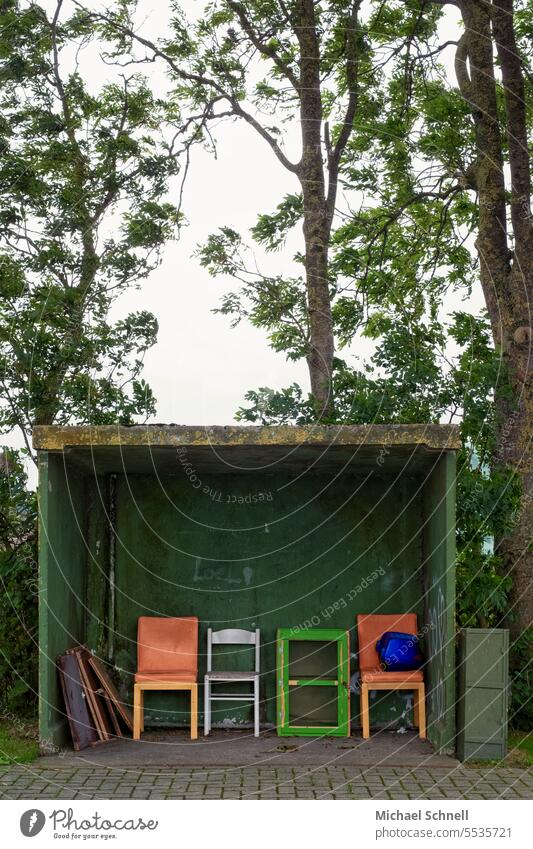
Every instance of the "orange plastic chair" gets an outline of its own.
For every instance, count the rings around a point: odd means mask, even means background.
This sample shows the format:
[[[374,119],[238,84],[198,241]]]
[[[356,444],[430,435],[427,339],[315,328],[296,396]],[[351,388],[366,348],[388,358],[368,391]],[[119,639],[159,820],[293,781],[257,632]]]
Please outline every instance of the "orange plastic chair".
[[[370,735],[369,704],[369,690],[412,690],[414,694],[414,723],[418,726],[420,738],[426,739],[425,694],[425,689],[422,671],[388,672],[382,669],[376,649],[376,641],[387,631],[398,631],[413,634],[417,633],[417,617],[415,613],[382,615],[362,614],[357,616],[357,623],[359,650],[359,665],[361,680],[361,693],[360,697],[362,733],[364,739],[368,739]]]
[[[159,617],[140,617],[138,621],[138,634],[137,649],[138,657],[137,672],[134,679],[134,698],[133,739],[138,740],[144,728],[144,690],[189,690],[191,701],[191,739],[198,739],[198,698],[197,685],[198,663],[198,617],[165,618]]]

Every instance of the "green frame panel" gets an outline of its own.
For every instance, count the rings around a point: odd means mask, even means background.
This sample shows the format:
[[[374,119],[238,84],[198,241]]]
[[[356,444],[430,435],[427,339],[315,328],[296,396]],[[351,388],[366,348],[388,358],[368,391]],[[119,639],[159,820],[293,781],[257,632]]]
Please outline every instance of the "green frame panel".
[[[466,628],[459,631],[458,703],[457,755],[460,761],[502,760],[507,755],[507,742],[509,679],[509,632],[505,629],[488,629]]]
[[[349,649],[349,631],[341,629],[310,629],[302,631],[291,628],[279,628],[277,632],[276,652],[277,724],[278,736],[350,736]],[[292,686],[319,687],[336,687],[338,720],[336,726],[296,726],[290,724],[290,708],[291,690]],[[337,679],[311,678],[294,679],[289,677],[289,644],[295,641],[337,643]]]

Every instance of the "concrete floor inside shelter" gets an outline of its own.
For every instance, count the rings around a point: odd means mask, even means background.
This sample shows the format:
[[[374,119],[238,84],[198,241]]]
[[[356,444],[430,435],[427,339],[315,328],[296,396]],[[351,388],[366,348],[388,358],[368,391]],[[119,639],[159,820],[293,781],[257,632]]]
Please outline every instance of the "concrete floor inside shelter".
[[[147,730],[139,742],[128,738],[116,739],[76,752],[64,748],[59,754],[42,756],[38,762],[40,766],[92,765],[109,767],[162,766],[220,767],[225,766],[256,767],[265,766],[330,766],[334,765],[368,767],[393,766],[441,768],[457,768],[458,761],[450,756],[436,754],[428,741],[419,739],[415,731],[410,731],[400,734],[395,731],[375,731],[369,740],[363,740],[359,734],[344,738],[332,737],[278,737],[274,731],[263,731],[258,739],[253,736],[253,731],[213,730],[207,738],[202,735],[195,741],[190,739],[188,730]]]

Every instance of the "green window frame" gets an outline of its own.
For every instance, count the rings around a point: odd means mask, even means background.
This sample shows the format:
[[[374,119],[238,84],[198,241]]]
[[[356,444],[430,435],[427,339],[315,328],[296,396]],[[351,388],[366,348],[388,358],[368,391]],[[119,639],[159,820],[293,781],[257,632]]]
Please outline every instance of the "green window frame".
[[[277,632],[276,655],[277,659],[276,672],[277,702],[277,732],[279,736],[350,736],[350,698],[349,683],[350,675],[349,632],[341,629],[309,629],[302,631],[291,628],[280,628]],[[306,688],[329,687],[335,692],[337,701],[337,723],[330,725],[322,725],[299,724],[290,721],[291,711],[291,699],[297,688]],[[321,642],[325,644],[337,643],[337,659],[333,677],[324,677],[319,674],[297,676],[290,671],[290,645],[295,642]]]

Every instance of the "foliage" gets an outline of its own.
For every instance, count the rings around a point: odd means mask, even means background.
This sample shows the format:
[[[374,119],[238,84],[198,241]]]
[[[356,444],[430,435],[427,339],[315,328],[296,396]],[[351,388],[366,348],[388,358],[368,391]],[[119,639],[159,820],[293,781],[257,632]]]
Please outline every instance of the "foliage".
[[[242,284],[223,297],[220,312],[230,316],[233,325],[245,318],[266,332],[274,350],[285,352],[289,358],[306,360],[317,415],[329,417],[333,410],[329,389],[333,367],[332,309],[340,292],[328,260],[328,248],[335,223],[340,176],[352,155],[348,143],[353,133],[368,132],[368,122],[377,117],[383,104],[379,93],[384,71],[369,36],[375,14],[366,22],[361,0],[334,0],[322,3],[294,0],[289,3],[259,0],[215,0],[204,5],[198,19],[188,22],[179,2],[170,0],[172,15],[169,35],[154,41],[145,36],[135,17],[137,0],[121,0],[109,14],[94,12],[93,17],[106,32],[114,33],[124,54],[140,45],[150,58],[166,63],[174,94],[192,110],[203,110],[210,124],[222,118],[238,118],[258,133],[298,188],[281,199],[273,214],[262,213],[252,231],[252,238],[271,252],[284,246],[288,233],[299,227],[301,244],[294,258],[294,272],[286,263],[280,275],[263,274],[249,253],[245,258],[244,240],[227,225],[211,236],[200,253],[203,264],[215,275],[227,274]],[[419,16],[410,3],[391,23],[391,32],[410,28]]]
[[[0,699],[5,714],[7,710],[14,710],[25,715],[35,709],[38,688],[37,677],[38,654],[37,645],[37,601],[38,585],[37,562],[36,494],[28,490],[25,469],[18,452],[5,448],[1,456],[0,481]]]
[[[531,732],[533,725],[533,670],[532,666],[533,650],[533,628],[528,628],[518,639],[512,648],[510,669],[511,677],[511,693],[510,720],[513,727]]]
[[[418,105],[407,103],[404,68],[415,33],[418,45],[432,39],[442,10],[429,4],[421,15],[419,3],[397,4],[370,3],[352,26],[348,11],[358,4],[341,2],[318,4],[318,48],[323,80],[320,93],[323,125],[321,140],[323,161],[328,163],[331,149],[343,128],[342,98],[346,84],[342,45],[356,27],[357,35],[357,103],[346,144],[338,164],[344,197],[356,207],[335,216],[329,239],[328,281],[334,331],[339,348],[348,347],[382,306],[394,307],[396,313],[410,312],[414,320],[427,293],[437,303],[446,289],[471,278],[473,262],[469,251],[458,240],[448,208],[462,208],[461,217],[473,228],[475,207],[466,203],[453,173],[435,184],[429,175],[418,187],[413,178],[415,162],[423,161],[423,142],[417,127],[420,117]],[[224,45],[235,75],[230,85],[242,87],[240,103],[253,104],[262,115],[271,115],[274,125],[267,128],[282,151],[290,142],[291,124],[299,118],[299,102],[292,85],[287,85],[287,72],[298,74],[299,43],[290,24],[302,4],[250,3],[245,7],[256,32],[273,36],[270,55],[239,24],[238,3],[221,0],[210,6],[212,17],[201,21],[194,46],[195,70],[215,81],[211,89],[204,88],[204,97],[218,84],[228,87],[228,68],[209,64],[215,54],[206,47],[210,39]],[[242,284],[223,296],[220,312],[231,317],[232,327],[245,318],[266,332],[273,348],[293,360],[309,356],[311,311],[304,276],[297,273],[307,261],[302,248],[293,255],[294,274],[285,261],[283,274],[275,276],[262,273],[241,235],[226,227],[210,237],[199,253],[202,262],[218,280],[228,276]],[[268,251],[279,251],[305,220],[302,193],[288,193],[271,213],[261,213],[251,232],[253,240]],[[472,132],[463,132],[469,110],[457,95],[450,117],[463,149]],[[438,122],[437,92],[427,92],[424,101],[433,105],[434,132]],[[253,56],[260,58],[257,69],[267,75],[259,81],[248,69]],[[422,88],[425,78],[416,64],[416,84]],[[457,138],[449,140],[457,152]]]
[[[230,316],[233,328],[244,319],[249,320],[252,325],[267,331],[270,344],[274,350],[284,352],[289,359],[298,360],[306,356],[309,339],[309,319],[303,279],[284,276],[268,277],[248,268],[244,256],[247,252],[238,233],[225,226],[216,234],[211,234],[205,245],[198,250],[198,255],[203,266],[208,268],[212,275],[229,274],[242,283],[240,290],[225,293],[220,307],[214,311]]]
[[[140,74],[121,74],[98,88],[90,80],[91,63],[100,60],[105,47],[81,12],[65,17],[60,0],[51,16],[38,3],[9,1],[0,7],[0,194],[2,201],[0,224],[0,427],[5,431],[19,427],[27,440],[31,424],[131,422],[154,411],[153,393],[140,376],[144,354],[156,341],[157,323],[151,312],[143,311],[115,320],[111,313],[118,296],[147,277],[157,263],[161,246],[176,234],[182,214],[166,199],[170,179],[179,172],[179,157],[195,135],[188,136],[175,105],[156,99]]]

